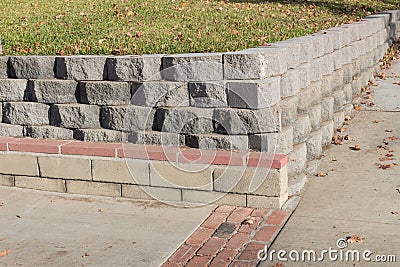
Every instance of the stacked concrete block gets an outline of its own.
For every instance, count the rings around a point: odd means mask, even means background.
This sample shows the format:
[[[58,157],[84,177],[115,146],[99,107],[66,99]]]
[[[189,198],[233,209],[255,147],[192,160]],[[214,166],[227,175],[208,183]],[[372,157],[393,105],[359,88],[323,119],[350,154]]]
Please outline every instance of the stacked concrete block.
[[[49,106],[45,104],[30,102],[3,102],[3,122],[16,125],[49,125]]]
[[[56,57],[56,78],[60,79],[64,79],[80,81],[91,80],[102,80],[107,78],[106,59],[108,58],[105,56],[70,56],[66,57]]]
[[[227,96],[226,92],[227,90],[225,81],[218,81],[216,82],[192,82],[188,84],[189,97],[190,101],[190,106],[199,107],[209,108],[218,107],[227,107],[228,105],[227,100]]]
[[[0,56],[0,79],[7,79],[8,77],[8,65],[9,57],[5,56]]]
[[[50,104],[77,103],[76,94],[77,96],[77,89],[78,83],[74,81],[68,80],[58,80],[50,79],[52,80],[42,79],[37,80],[30,80],[28,83],[28,87],[25,95],[25,99],[30,100],[28,101]]]
[[[118,82],[96,81],[87,81],[79,83],[79,93],[80,103],[92,105],[105,106],[110,106],[127,105],[130,103],[131,95],[131,87],[130,83],[124,82]]]
[[[99,118],[100,112],[100,107],[94,105],[72,104],[55,104],[51,106],[50,113],[50,124],[54,126],[73,129],[85,128],[100,128]]]
[[[55,56],[15,56],[9,58],[9,68],[8,72],[10,78],[25,79],[51,79],[55,77]]]
[[[132,89],[132,96],[131,103],[134,105],[150,107],[170,107],[185,106],[189,106],[189,97],[187,85],[186,83],[176,82],[170,82],[148,81],[150,82],[137,83],[133,84]]]

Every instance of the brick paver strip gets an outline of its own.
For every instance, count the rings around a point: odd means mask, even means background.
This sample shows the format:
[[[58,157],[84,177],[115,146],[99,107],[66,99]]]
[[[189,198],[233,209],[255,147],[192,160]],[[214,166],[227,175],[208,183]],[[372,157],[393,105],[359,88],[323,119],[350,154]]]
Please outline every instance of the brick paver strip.
[[[8,151],[31,152],[38,153],[57,154],[61,153],[61,147],[71,142],[72,141],[47,140],[49,139],[32,139],[29,138],[25,139],[19,139],[9,143],[8,146]]]
[[[189,267],[205,267],[209,265],[207,264],[211,261],[211,257],[207,256],[195,256],[184,266]]]
[[[180,148],[169,146],[157,146],[132,144],[112,143],[103,143],[63,140],[38,139],[26,138],[0,137],[0,151],[10,151],[10,145],[17,142],[20,145],[11,146],[16,151],[56,154],[94,156],[145,159],[164,161],[169,161],[187,163],[209,163],[217,165],[236,165],[241,166],[245,164],[252,167],[269,167],[279,169],[286,165],[288,160],[288,156],[280,154],[269,154],[262,152],[249,152],[241,151],[241,152],[217,150],[208,150]],[[198,162],[193,159],[197,159],[201,153],[202,156]],[[184,154],[187,159],[182,159]],[[58,141],[61,144],[58,148]]]
[[[184,266],[210,266],[214,267],[241,266],[256,266],[259,262],[257,255],[260,250],[264,249],[265,245],[270,245],[280,230],[283,224],[290,214],[283,210],[257,209],[224,205],[216,208],[204,222],[200,226],[172,256],[167,261],[163,266],[165,267],[174,265],[165,265],[177,262],[177,257],[183,265],[185,260],[189,262]],[[190,245],[193,246],[200,249],[191,249]],[[246,221],[251,218],[252,222]],[[187,252],[183,257],[184,252]]]
[[[228,240],[225,238],[224,238],[213,237],[206,241],[206,242],[197,252],[196,254],[205,256],[209,256],[214,257],[220,251],[222,247],[224,247]]]

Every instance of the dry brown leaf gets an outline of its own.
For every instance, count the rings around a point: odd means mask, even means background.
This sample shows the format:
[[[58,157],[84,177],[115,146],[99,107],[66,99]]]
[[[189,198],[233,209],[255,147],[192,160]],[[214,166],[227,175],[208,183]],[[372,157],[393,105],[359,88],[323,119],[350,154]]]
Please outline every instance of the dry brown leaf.
[[[373,86],[378,86],[378,84],[373,81],[368,81],[368,85]]]
[[[400,85],[400,82],[395,82],[392,84]]]
[[[280,263],[277,263],[272,266],[274,267],[285,267],[284,264]]]
[[[351,117],[349,116],[345,116],[345,121],[350,121],[351,119]]]
[[[387,133],[390,133],[394,131],[392,129],[388,129],[384,131]]]
[[[374,120],[373,123],[377,123],[384,122],[384,120]]]
[[[254,220],[252,218],[248,218],[246,219],[241,223],[244,225],[253,225],[254,224]]]
[[[355,104],[354,109],[358,111],[362,109],[361,108],[359,105],[356,105]]]
[[[337,161],[336,157],[335,157],[331,159],[333,160],[331,161]]]
[[[361,148],[359,144],[355,144],[352,148],[351,146],[351,149],[357,151],[361,150]]]
[[[385,139],[394,140],[398,140],[399,138],[395,136],[392,136]]]
[[[378,159],[381,161],[387,161],[394,160],[394,158],[392,157],[382,157]]]
[[[391,165],[387,164],[378,164],[379,168],[380,169],[385,170],[391,167]]]
[[[391,214],[396,215],[398,215],[400,213],[396,211],[392,211]]]
[[[9,250],[4,250],[6,251],[1,251],[0,253],[0,257],[6,256],[7,255],[11,253],[13,251]]]
[[[102,213],[106,211],[102,209],[98,209],[98,212]]]
[[[346,129],[343,127],[339,129],[336,130],[341,133],[345,131]]]
[[[328,173],[326,172],[319,172],[321,173],[317,173],[316,176],[319,177],[324,177],[328,175]]]
[[[347,243],[351,244],[352,243],[360,243],[364,241],[364,238],[362,238],[356,235],[352,235],[352,236],[345,237],[347,238]]]

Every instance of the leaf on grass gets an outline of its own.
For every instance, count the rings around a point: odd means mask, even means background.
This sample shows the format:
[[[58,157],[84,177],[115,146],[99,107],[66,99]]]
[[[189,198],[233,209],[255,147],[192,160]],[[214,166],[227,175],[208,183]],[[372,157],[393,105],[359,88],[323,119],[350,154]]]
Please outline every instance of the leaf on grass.
[[[365,238],[362,238],[356,235],[354,235],[346,237],[347,241],[347,243],[351,244],[352,243],[359,243],[363,242]]]
[[[6,256],[7,255],[11,253],[13,251],[9,250],[4,250],[6,251],[1,251],[0,253],[0,257]]]

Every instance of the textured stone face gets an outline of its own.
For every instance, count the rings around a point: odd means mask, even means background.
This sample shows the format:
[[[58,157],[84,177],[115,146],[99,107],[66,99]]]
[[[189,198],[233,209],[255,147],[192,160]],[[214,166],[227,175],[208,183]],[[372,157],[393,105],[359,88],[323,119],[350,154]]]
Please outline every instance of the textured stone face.
[[[106,105],[127,105],[130,103],[131,95],[131,85],[126,82],[118,82],[96,81],[88,81],[84,82],[79,82],[79,92],[80,102],[86,104],[103,106]]]
[[[76,94],[77,86],[77,82],[68,80],[30,80],[28,84],[28,91],[26,97],[31,101],[50,104],[61,103],[77,103]]]
[[[7,64],[9,59],[9,57],[5,56],[0,56],[0,79],[4,79],[8,78],[8,68]]]
[[[68,129],[58,127],[50,126],[26,126],[24,129],[24,135],[28,137],[42,139],[51,139],[66,140],[73,139],[73,131]]]
[[[102,80],[107,77],[106,68],[106,56],[70,56],[68,57],[56,57],[56,78],[61,79],[75,80],[79,81],[90,80]]]
[[[222,54],[216,53],[203,54],[199,53],[200,54],[179,54],[168,56],[163,57],[163,67],[162,76],[165,80],[174,81],[210,81],[221,80],[223,79],[223,75]]]
[[[148,82],[138,83],[134,84],[132,88],[133,94],[131,102],[135,105],[150,107],[168,107],[185,106],[189,106],[189,98],[188,91],[186,83],[174,82],[164,82]]]
[[[26,79],[51,79],[55,77],[54,69],[55,63],[55,56],[19,56],[17,57],[10,57],[9,61],[10,67],[9,71],[9,75],[11,78]]]
[[[49,115],[48,117],[49,110],[49,106],[44,104],[39,103],[27,102],[4,102],[3,105],[3,121],[7,123],[18,125],[49,125]]]
[[[0,82],[0,101],[23,101],[24,99],[25,90],[27,89],[27,80],[23,79],[1,79]]]
[[[64,104],[56,104],[51,106],[51,110],[50,121],[51,125],[61,127],[74,129],[83,128],[100,128],[99,117],[99,112],[100,108],[98,106],[78,104],[70,104],[72,105]]]
[[[150,130],[153,124],[154,112],[152,108],[133,106],[107,106],[101,108],[100,117],[101,126],[104,128],[113,130],[130,132]]]
[[[121,142],[122,140],[122,134],[120,131],[116,131],[103,129],[77,129],[73,131],[73,135],[75,139],[83,141],[92,142]]]
[[[209,108],[214,107],[227,107],[226,85],[224,81],[219,82],[192,82],[188,84],[189,95],[190,99],[190,106],[199,107]]]

